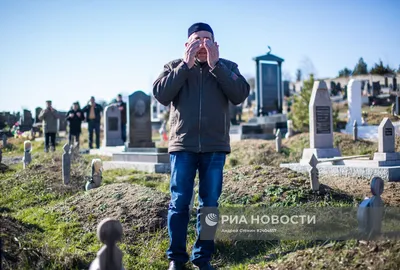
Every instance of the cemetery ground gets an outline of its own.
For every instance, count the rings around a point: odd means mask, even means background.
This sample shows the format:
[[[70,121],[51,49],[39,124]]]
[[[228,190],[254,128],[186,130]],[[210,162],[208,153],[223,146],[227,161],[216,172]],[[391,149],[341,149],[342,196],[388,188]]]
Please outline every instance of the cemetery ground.
[[[104,171],[102,185],[98,188],[85,192],[84,187],[86,177],[90,175],[90,161],[95,156],[79,155],[72,164],[70,185],[63,185],[61,177],[61,145],[66,142],[60,142],[57,152],[44,154],[42,142],[33,141],[32,163],[23,171],[21,162],[10,162],[6,171],[0,173],[0,208],[1,220],[0,235],[2,242],[3,269],[88,269],[101,245],[96,236],[96,226],[103,218],[112,217],[121,221],[124,231],[122,243],[117,243],[123,253],[123,264],[126,269],[167,269],[168,264],[165,254],[169,241],[166,226],[167,208],[169,197],[169,175],[144,173],[131,170],[116,170]],[[309,176],[278,167],[281,162],[292,162],[299,159],[303,148],[308,146],[309,134],[300,134],[282,141],[282,153],[275,153],[274,141],[248,140],[232,143],[232,153],[228,156],[224,176],[224,187],[219,206],[239,206],[244,207],[253,205],[288,206],[307,205],[323,207],[330,206],[357,206],[365,196],[370,196],[369,179],[340,178],[320,176],[321,193],[317,195],[310,190]],[[400,269],[400,242],[391,240],[326,242],[304,241],[231,241],[218,241],[213,263],[219,269]],[[377,143],[361,140],[353,142],[351,136],[335,133],[335,147],[341,149],[343,155],[373,154],[378,148]],[[382,198],[386,205],[400,206],[400,183],[386,183]],[[10,140],[14,152],[3,152],[3,159],[22,155],[22,140]],[[195,215],[192,211],[188,239],[188,252],[195,241]],[[400,151],[400,141],[397,136],[396,151]]]

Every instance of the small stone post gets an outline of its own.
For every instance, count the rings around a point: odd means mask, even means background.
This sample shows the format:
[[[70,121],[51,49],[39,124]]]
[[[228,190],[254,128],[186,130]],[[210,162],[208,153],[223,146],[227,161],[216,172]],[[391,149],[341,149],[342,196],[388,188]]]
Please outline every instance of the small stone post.
[[[276,152],[279,153],[281,152],[281,147],[282,139],[280,129],[278,129],[276,133],[276,140],[275,138],[276,146]]]
[[[353,140],[356,141],[358,140],[358,129],[357,120],[354,120],[353,127]]]
[[[287,132],[285,136],[286,140],[287,139],[293,136],[293,121],[291,120],[287,120]]]
[[[370,198],[366,198],[360,205],[358,209],[357,216],[358,221],[359,225],[359,229],[360,233],[369,237],[375,236],[381,233],[381,229],[383,216],[383,210],[384,204],[381,198],[384,188],[384,181],[379,177],[373,177],[371,181],[371,192],[373,196]]]
[[[86,185],[86,190],[88,190],[99,187],[101,185],[102,177],[102,163],[101,159],[93,159],[92,162],[91,166],[92,170],[90,182],[89,180]]]
[[[313,154],[309,162],[309,164],[311,167],[309,170],[310,181],[311,183],[311,187],[313,191],[319,191],[319,185],[320,187],[319,180],[319,175],[317,167],[318,161],[314,154]]]
[[[100,250],[98,251],[96,259],[91,263],[89,270],[124,270],[122,263],[122,259],[123,255],[121,250],[115,244],[122,239],[123,231],[121,223],[117,220],[109,218],[106,218],[100,222],[97,228],[97,236],[100,241],[104,244]]]
[[[7,135],[5,134],[2,135],[3,148],[5,148],[7,144]]]
[[[28,140],[24,142],[24,150],[23,165],[23,169],[27,169],[25,168],[30,164],[31,160],[31,152],[32,146],[30,141]]]
[[[70,146],[67,142],[63,147],[62,162],[62,175],[63,181],[65,185],[68,185],[70,181],[71,165],[71,161]]]

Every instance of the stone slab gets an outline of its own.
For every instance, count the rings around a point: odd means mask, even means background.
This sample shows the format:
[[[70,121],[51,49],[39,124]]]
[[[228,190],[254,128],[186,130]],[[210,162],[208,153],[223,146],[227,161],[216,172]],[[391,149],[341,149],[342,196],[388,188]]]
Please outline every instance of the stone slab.
[[[127,148],[126,147],[125,152],[136,152],[153,153],[168,153],[168,148]]]
[[[393,153],[382,153],[376,152],[375,154],[374,152],[374,157],[373,159],[377,161],[394,161],[398,160],[400,163],[400,153],[397,152]]]
[[[317,159],[328,158],[340,157],[342,156],[340,150],[337,148],[304,148],[303,151],[302,159],[300,161],[301,164],[308,164],[313,154]]]
[[[161,153],[141,152],[126,152],[124,153],[113,153],[112,158],[113,161],[118,161],[139,162],[143,162],[162,163],[168,163],[170,162],[168,153]]]
[[[400,182],[400,166],[380,167],[362,167],[338,165],[337,166],[317,164],[317,168],[320,175],[332,175],[341,177],[360,177],[370,179],[375,176],[381,177],[384,181],[389,182]],[[288,168],[295,171],[302,173],[308,173],[310,166],[298,163],[284,163],[279,165],[281,167]]]
[[[124,152],[125,146],[116,146],[114,147],[101,147],[98,149],[90,149],[89,154],[93,155],[108,156],[113,157],[111,156],[115,153],[119,153]]]
[[[170,163],[162,163],[140,162],[134,162],[114,161],[104,161],[103,164],[103,170],[122,169],[132,169],[145,172],[152,173],[170,173]]]

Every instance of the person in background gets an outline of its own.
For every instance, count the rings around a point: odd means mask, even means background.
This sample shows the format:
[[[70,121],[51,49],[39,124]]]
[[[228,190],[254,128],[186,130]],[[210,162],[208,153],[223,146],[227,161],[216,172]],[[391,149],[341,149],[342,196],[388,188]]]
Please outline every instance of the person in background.
[[[72,144],[72,138],[74,137],[79,147],[79,140],[81,132],[81,124],[83,120],[84,122],[84,114],[80,108],[78,102],[74,102],[72,107],[70,111],[67,112],[66,117],[66,118],[69,123],[69,137],[68,135],[69,144]]]
[[[93,150],[93,132],[95,132],[96,138],[96,149],[100,148],[100,129],[101,115],[103,111],[103,109],[101,105],[95,102],[95,98],[92,96],[90,99],[89,103],[84,107],[82,111],[84,112],[86,121],[88,122],[89,142],[89,148]]]
[[[38,117],[40,121],[43,121],[43,130],[45,138],[45,152],[49,152],[49,146],[51,146],[51,150],[54,152],[55,151],[56,143],[56,136],[58,125],[58,117],[59,119],[57,112],[52,106],[52,101],[48,100],[47,102],[46,100],[46,108],[41,111]]]
[[[126,140],[126,133],[127,115],[127,108],[126,103],[122,100],[122,96],[120,93],[117,97],[116,101],[116,105],[117,105],[121,113],[121,132],[122,140],[125,144]]]

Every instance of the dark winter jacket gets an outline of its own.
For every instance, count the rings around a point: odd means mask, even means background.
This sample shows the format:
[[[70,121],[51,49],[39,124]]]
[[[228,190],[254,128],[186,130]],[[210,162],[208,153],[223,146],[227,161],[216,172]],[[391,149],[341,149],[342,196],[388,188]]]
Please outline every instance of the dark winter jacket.
[[[66,115],[66,119],[69,123],[69,132],[72,134],[77,134],[81,133],[81,125],[85,118],[84,115],[83,111],[80,109],[79,109],[76,111],[72,109],[73,110],[68,111]],[[73,115],[71,118],[70,114],[74,114]],[[80,113],[80,116],[78,116],[78,113]]]
[[[245,79],[239,72],[237,64],[228,60],[220,59],[216,66],[211,70],[207,64],[197,62],[190,70],[181,58],[170,62],[164,66],[164,70],[153,84],[153,95],[160,103],[166,106],[171,104],[170,117],[170,127],[169,152],[178,151],[203,152],[216,152],[220,151],[229,153],[231,151],[229,131],[230,126],[229,107],[229,101],[236,105],[242,103],[249,95],[250,86]]]
[[[95,102],[95,106],[94,110],[95,114],[95,119],[91,119],[89,118],[91,106],[91,104],[86,105],[82,110],[85,114],[85,119],[87,122],[92,121],[99,123],[100,123],[101,119],[101,114],[103,111],[103,110],[102,106],[96,103]]]

